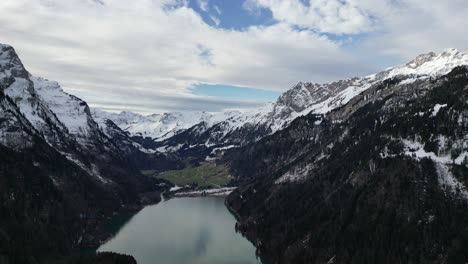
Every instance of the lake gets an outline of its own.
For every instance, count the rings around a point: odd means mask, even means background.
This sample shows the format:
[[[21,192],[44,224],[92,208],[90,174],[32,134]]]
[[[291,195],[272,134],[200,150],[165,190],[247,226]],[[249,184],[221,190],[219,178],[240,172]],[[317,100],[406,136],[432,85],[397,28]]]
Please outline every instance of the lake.
[[[100,247],[97,251],[109,251],[132,255],[139,264],[255,264],[261,263],[255,256],[255,247],[247,240],[234,230],[235,219],[224,205],[224,198],[210,197],[198,197],[196,198],[181,198],[173,199],[151,206],[146,207],[128,221],[115,236]]]

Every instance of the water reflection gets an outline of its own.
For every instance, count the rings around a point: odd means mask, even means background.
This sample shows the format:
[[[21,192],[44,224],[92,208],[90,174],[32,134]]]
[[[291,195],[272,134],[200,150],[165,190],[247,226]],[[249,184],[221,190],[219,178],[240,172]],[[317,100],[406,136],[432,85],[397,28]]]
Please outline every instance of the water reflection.
[[[247,264],[262,263],[254,255],[255,249],[251,243],[234,231],[235,220],[225,207],[222,198],[181,198],[171,200],[152,206],[146,207],[131,219],[119,232],[116,236],[98,249],[98,251],[110,251],[133,255],[139,264],[149,264],[158,263],[171,264],[200,263],[208,264],[212,263],[221,264]]]

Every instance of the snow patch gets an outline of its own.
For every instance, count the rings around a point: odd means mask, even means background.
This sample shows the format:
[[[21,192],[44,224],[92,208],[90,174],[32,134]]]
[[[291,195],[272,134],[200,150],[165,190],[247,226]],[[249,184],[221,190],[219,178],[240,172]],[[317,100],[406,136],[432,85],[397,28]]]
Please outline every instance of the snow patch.
[[[215,154],[218,151],[222,150],[226,150],[238,147],[237,145],[230,145],[228,146],[216,148],[213,148],[212,152],[211,150],[211,154]]]
[[[407,140],[403,140],[405,147],[405,154],[418,160],[424,158],[429,158],[434,161],[437,171],[439,184],[454,194],[459,195],[463,198],[468,200],[468,192],[465,186],[455,178],[452,174],[449,169],[449,165],[453,163],[460,165],[466,156],[468,156],[468,153],[466,152],[461,153],[455,160],[452,160],[449,155],[439,156],[432,152],[426,152],[424,149],[424,145],[418,142]]]
[[[187,196],[200,196],[204,195],[211,196],[226,196],[228,195],[238,187],[225,187],[223,188],[211,189],[194,191],[188,192],[182,192],[174,194],[176,196],[182,196],[180,197]]]
[[[275,184],[290,183],[301,182],[306,179],[309,173],[312,168],[312,164],[307,164],[306,166],[298,168],[294,168],[293,170],[287,172],[280,177],[275,181]]]
[[[61,123],[65,125],[70,133],[75,135],[88,137],[91,129],[90,125],[91,121],[91,117],[87,111],[87,104],[83,101],[76,97],[65,93],[57,82],[51,81],[41,78],[31,77],[36,91],[39,96],[55,114]]]
[[[172,192],[185,188],[180,186],[179,186],[175,185],[177,186],[171,187],[169,191]]]
[[[446,107],[447,107],[447,104],[436,104],[433,109],[432,115],[433,117],[437,116],[438,113],[441,108]]]

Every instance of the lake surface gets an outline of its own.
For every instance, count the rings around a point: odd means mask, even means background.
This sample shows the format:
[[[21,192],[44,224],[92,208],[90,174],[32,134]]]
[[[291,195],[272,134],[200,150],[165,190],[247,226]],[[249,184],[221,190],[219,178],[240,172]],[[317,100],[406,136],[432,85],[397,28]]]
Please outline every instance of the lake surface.
[[[224,199],[213,197],[203,197],[198,198],[181,198],[173,199],[151,206],[146,207],[128,221],[113,238],[100,247],[97,251],[109,251],[132,255],[139,264],[255,264],[261,263],[255,256],[255,247],[234,230],[235,220],[224,205]]]

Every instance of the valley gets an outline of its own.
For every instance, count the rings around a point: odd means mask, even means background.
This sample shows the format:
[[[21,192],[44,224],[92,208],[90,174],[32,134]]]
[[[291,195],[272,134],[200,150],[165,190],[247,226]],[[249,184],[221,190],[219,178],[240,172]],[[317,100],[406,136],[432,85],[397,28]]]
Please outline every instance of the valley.
[[[214,163],[210,162],[206,162],[197,167],[190,167],[179,170],[172,170],[159,173],[151,170],[147,171],[142,171],[143,174],[151,177],[160,178],[168,181],[178,186],[188,186],[202,188],[219,188],[228,184],[231,178],[227,169],[224,165],[218,165]]]
[[[156,257],[172,263],[259,263],[257,257],[272,263],[364,263],[412,263],[462,263],[466,259],[468,207],[468,54],[451,48],[443,52],[422,54],[408,63],[370,75],[323,84],[299,82],[270,103],[249,111],[203,112],[144,115],[128,112],[112,113],[90,108],[85,101],[65,92],[57,82],[30,75],[12,46],[0,45],[0,209],[0,261],[7,263],[133,263],[151,263]],[[108,229],[105,224],[121,216],[115,228]]]

